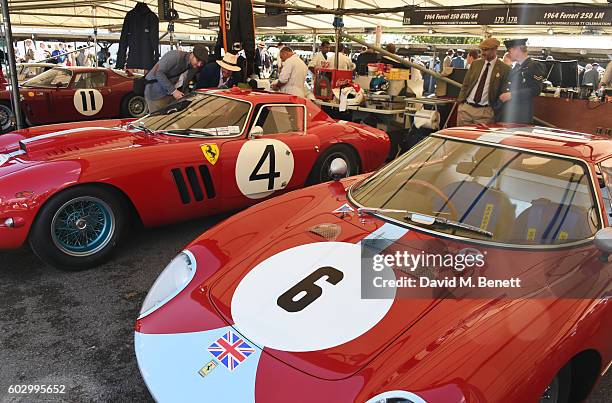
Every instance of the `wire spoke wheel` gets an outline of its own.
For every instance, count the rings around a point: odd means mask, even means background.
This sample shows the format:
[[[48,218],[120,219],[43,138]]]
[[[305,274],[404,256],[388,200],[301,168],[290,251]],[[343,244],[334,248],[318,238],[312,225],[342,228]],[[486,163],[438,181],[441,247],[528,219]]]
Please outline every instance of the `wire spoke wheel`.
[[[0,104],[0,128],[3,132],[11,128],[12,124],[13,111],[8,107],[6,105]]]
[[[67,255],[78,257],[89,256],[94,254],[106,247],[113,237],[116,226],[115,216],[109,205],[102,200],[91,196],[83,196],[68,201],[59,208],[54,215],[51,224],[51,234],[53,242],[57,248]]]
[[[141,117],[145,115],[147,111],[146,103],[144,98],[140,96],[133,96],[128,100],[127,106],[128,112],[131,117],[137,118]]]

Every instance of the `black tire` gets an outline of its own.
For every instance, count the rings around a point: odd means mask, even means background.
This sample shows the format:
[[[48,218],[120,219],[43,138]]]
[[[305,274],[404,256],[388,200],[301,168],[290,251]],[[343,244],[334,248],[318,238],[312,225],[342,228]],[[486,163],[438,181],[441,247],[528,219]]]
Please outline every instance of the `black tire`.
[[[144,97],[133,93],[130,93],[124,97],[121,104],[121,113],[122,117],[135,118],[139,118],[145,116],[148,112],[148,108]]]
[[[568,364],[559,371],[543,392],[539,403],[568,403],[570,398],[571,374],[571,366]]]
[[[15,129],[14,120],[14,113],[11,107],[5,103],[0,103],[0,133],[5,133]]]
[[[344,144],[339,144],[331,147],[322,154],[317,160],[308,178],[307,184],[310,185],[326,182],[333,179],[329,176],[329,167],[332,161],[337,158],[341,158],[347,163],[348,169],[348,176],[356,175],[360,173],[360,162],[359,157],[352,147]]]
[[[41,208],[31,229],[29,237],[29,242],[32,249],[39,258],[46,263],[57,268],[70,271],[88,269],[102,264],[110,258],[128,225],[128,215],[126,205],[119,196],[112,191],[99,186],[91,185],[86,185],[65,190],[52,198]]]

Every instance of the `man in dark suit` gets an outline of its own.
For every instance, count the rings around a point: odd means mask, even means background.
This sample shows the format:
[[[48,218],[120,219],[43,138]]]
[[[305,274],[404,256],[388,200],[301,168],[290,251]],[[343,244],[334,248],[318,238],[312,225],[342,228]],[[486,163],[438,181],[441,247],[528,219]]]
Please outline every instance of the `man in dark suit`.
[[[500,95],[499,100],[504,103],[502,113],[501,121],[506,122],[531,124],[533,120],[533,98],[539,95],[542,90],[542,84],[545,78],[545,73],[543,65],[535,61],[529,57],[526,44],[527,39],[506,40],[504,43],[507,48],[511,58],[515,64],[509,75],[509,85],[507,91]]]
[[[499,40],[492,38],[487,38],[480,43],[479,47],[482,52],[482,57],[473,61],[467,73],[457,100],[460,104],[458,110],[457,126],[476,124],[491,124],[495,122],[496,113],[495,108],[498,103],[499,96],[506,90],[510,68],[501,60],[497,58],[497,50],[500,45]]]
[[[230,88],[238,83],[233,76],[233,73],[242,70],[238,65],[238,56],[230,53],[225,53],[225,54],[222,60],[217,60],[204,66],[199,74],[196,86],[197,89],[202,88]]]

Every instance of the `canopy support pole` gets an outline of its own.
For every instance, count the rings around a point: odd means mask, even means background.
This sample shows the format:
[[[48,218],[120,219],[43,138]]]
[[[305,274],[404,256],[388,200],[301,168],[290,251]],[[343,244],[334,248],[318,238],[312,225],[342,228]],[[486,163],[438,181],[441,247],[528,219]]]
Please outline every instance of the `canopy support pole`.
[[[17,129],[22,129],[23,127],[22,115],[20,107],[20,97],[17,74],[15,57],[13,45],[13,38],[9,10],[8,0],[0,0],[5,28],[5,39],[7,46],[7,51],[9,66],[9,72],[11,87],[11,91],[14,116],[15,116]]]

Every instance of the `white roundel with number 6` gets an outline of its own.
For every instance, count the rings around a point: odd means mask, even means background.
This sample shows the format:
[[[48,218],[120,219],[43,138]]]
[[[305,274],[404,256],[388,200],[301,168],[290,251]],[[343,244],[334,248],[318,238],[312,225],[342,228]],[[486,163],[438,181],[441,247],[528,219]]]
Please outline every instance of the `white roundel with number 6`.
[[[86,116],[92,116],[98,113],[102,109],[104,101],[103,95],[98,90],[94,89],[80,89],[75,92],[73,98],[73,102],[74,106],[79,113]]]
[[[247,197],[253,199],[258,199],[266,197],[270,195],[275,191],[286,188],[292,176],[294,169],[294,160],[293,153],[286,144],[278,140],[270,139],[254,139],[245,142],[241,148],[237,160],[235,174],[237,184],[241,192]]]
[[[359,244],[339,242],[319,242],[291,248],[268,258],[252,269],[240,282],[234,293],[231,303],[231,314],[236,327],[245,337],[261,346],[283,351],[299,352],[316,351],[334,347],[353,340],[366,333],[384,318],[393,304],[393,299],[361,299],[361,248]]]

